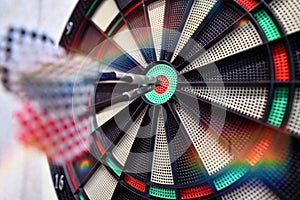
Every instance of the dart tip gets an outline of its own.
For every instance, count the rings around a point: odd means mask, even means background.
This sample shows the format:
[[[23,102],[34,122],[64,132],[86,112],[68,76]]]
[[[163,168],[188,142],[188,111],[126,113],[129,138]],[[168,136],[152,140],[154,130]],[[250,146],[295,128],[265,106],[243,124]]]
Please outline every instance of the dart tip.
[[[162,84],[161,79],[160,81],[157,77],[156,79],[156,83],[155,81],[154,85],[156,87],[162,86],[160,85]]]

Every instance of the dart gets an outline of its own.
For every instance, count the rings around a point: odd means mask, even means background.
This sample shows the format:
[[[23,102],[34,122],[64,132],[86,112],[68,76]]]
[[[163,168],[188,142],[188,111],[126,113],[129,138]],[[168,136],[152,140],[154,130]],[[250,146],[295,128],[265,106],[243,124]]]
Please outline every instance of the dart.
[[[48,158],[51,162],[62,163],[72,160],[88,151],[89,145],[89,137],[90,128],[88,119],[82,119],[75,122],[72,116],[72,109],[76,108],[76,105],[72,104],[72,97],[76,99],[85,95],[80,101],[75,101],[78,107],[88,102],[89,84],[84,82],[80,84],[80,91],[73,91],[74,84],[73,77],[77,72],[82,61],[83,57],[79,56],[68,56],[63,49],[54,45],[51,39],[43,34],[21,28],[10,28],[4,38],[0,38],[2,42],[0,51],[1,55],[1,62],[2,82],[6,89],[21,101],[20,108],[14,114],[17,123],[15,137],[19,143],[28,148],[33,148],[46,154]],[[74,146],[68,146],[67,138],[73,138]],[[25,56],[31,54],[29,58]]]
[[[114,72],[105,72],[99,74],[100,80],[95,83],[98,84],[99,84],[103,82],[104,81],[111,81],[118,80],[127,82],[131,84],[144,85],[155,84],[157,81],[155,77],[147,76],[143,75],[139,75],[130,73]]]
[[[135,85],[138,87],[129,91],[123,90],[126,92],[124,92],[120,95],[116,96],[111,99],[106,100],[101,102],[97,102],[97,103],[88,107],[88,111],[78,115],[79,118],[85,117],[92,114],[98,113],[105,108],[114,104],[126,101],[130,101],[145,94],[145,93],[149,92],[159,85],[159,80],[156,78],[152,76],[138,75],[129,73],[113,72],[103,72],[105,73],[100,73],[100,80],[96,82],[96,83],[98,87],[100,86],[105,87],[106,83],[111,83],[122,84],[122,82],[127,82],[130,84]]]
[[[105,108],[114,104],[126,101],[130,101],[143,95],[153,90],[154,89],[154,85],[150,85],[148,86],[144,86],[125,92],[118,96],[114,97],[111,99],[101,102],[99,102],[95,104],[88,107],[88,111],[84,112],[84,113],[79,115],[78,118],[83,118],[96,113],[96,114],[100,112]]]

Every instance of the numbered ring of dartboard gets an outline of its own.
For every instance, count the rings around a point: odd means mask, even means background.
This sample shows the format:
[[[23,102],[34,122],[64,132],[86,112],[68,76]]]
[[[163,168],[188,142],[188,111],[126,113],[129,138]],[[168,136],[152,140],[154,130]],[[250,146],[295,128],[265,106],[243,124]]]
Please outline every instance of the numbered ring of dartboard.
[[[153,76],[160,80],[151,92],[126,102],[119,102],[91,115],[92,144],[89,152],[77,159],[62,166],[51,163],[51,170],[54,183],[59,199],[180,199],[211,198],[234,199],[238,198],[253,199],[287,198],[296,200],[300,195],[296,186],[300,184],[300,178],[294,174],[300,166],[299,141],[300,128],[299,123],[299,66],[300,30],[299,2],[291,0],[256,1],[252,0],[219,1],[215,0],[203,1],[184,0],[166,1],[113,0],[97,1],[79,1],[70,18],[60,44],[70,51],[78,52],[93,58],[108,62],[109,68],[126,73]],[[128,83],[116,84],[106,83],[97,86],[95,91],[91,91],[90,105],[96,105],[134,88]],[[61,176],[64,183],[64,187],[59,187]]]

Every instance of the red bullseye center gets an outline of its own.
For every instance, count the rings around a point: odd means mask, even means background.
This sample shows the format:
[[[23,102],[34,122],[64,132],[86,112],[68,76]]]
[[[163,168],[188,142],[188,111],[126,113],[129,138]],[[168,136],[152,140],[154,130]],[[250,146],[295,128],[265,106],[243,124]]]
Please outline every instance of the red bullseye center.
[[[155,87],[155,92],[158,94],[162,94],[166,92],[168,88],[169,84],[169,82],[167,78],[168,77],[166,77],[162,75],[161,75],[157,77],[157,79],[159,83],[159,85]]]

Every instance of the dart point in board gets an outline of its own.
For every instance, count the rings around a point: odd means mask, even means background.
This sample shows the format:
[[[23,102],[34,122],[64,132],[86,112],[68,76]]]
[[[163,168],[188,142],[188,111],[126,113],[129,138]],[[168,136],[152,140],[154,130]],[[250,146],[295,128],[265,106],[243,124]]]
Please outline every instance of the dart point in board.
[[[177,74],[173,68],[169,65],[165,63],[155,63],[154,65],[150,67],[146,74],[147,76],[151,76],[156,77],[157,81],[158,84],[156,84],[155,89],[149,92],[144,95],[144,100],[151,104],[157,105],[158,104],[163,104],[167,102],[173,95],[175,92],[177,85]]]

